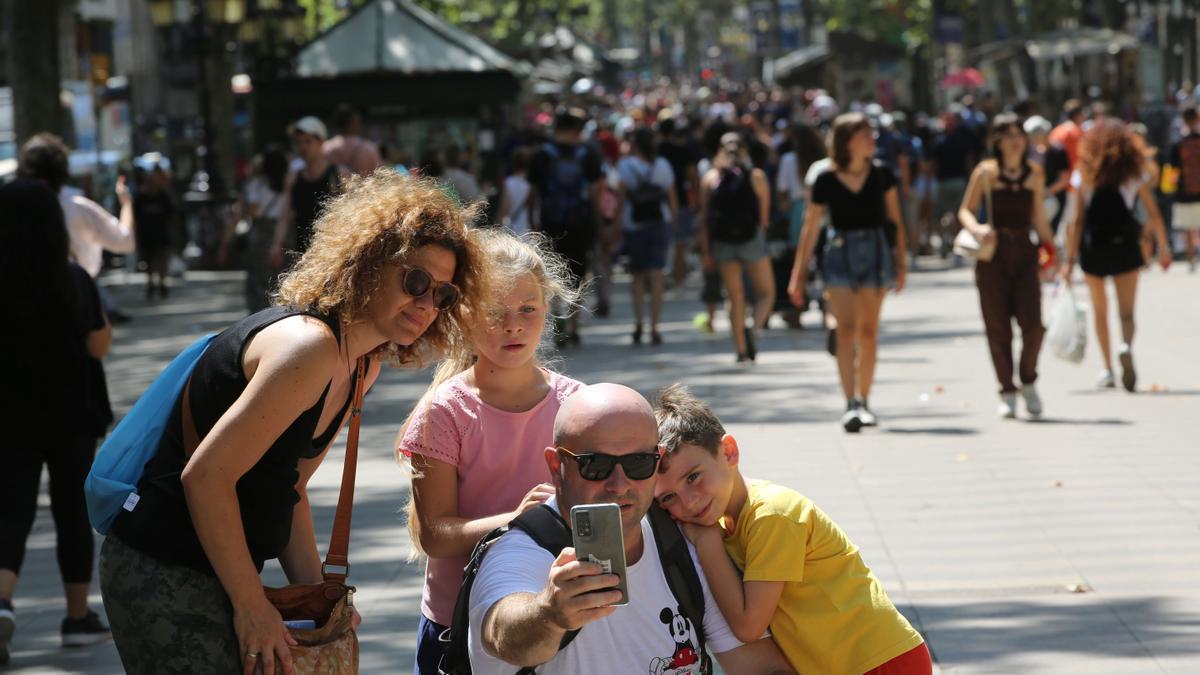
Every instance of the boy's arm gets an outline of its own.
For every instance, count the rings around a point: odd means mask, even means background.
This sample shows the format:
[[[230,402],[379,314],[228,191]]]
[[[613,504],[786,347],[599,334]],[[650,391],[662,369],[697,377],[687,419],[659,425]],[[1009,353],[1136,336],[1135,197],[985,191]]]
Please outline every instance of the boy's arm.
[[[753,642],[764,635],[775,612],[784,587],[784,581],[742,581],[733,563],[725,552],[720,529],[716,526],[706,529],[693,539],[700,562],[714,598],[718,606],[737,639],[743,642]],[[685,525],[685,529],[700,529],[689,525]]]

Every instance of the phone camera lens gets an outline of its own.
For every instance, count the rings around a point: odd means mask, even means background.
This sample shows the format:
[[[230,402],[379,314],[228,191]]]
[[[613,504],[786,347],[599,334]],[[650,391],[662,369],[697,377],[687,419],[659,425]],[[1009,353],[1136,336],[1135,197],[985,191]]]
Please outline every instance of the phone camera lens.
[[[585,513],[580,513],[577,519],[578,534],[582,537],[590,537],[592,533],[592,530],[590,522],[590,516]]]

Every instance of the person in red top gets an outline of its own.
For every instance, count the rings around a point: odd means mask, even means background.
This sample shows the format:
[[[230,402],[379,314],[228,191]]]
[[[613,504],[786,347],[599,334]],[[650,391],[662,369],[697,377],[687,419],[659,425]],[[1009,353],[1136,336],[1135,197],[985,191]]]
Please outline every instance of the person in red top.
[[[1083,134],[1083,124],[1085,117],[1083,105],[1077,99],[1070,99],[1063,106],[1065,120],[1051,131],[1049,138],[1051,143],[1063,148],[1067,154],[1070,171],[1074,171],[1077,164],[1079,141]]]

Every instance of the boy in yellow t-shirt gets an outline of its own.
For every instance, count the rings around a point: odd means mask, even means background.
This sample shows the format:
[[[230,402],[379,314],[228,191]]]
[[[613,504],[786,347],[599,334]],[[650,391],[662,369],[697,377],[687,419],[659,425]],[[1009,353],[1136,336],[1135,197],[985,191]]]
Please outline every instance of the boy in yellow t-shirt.
[[[932,671],[931,657],[922,637],[897,610],[846,534],[805,496],[783,486],[743,478],[738,468],[739,448],[709,407],[678,384],[661,393],[656,412],[664,455],[660,464],[655,497],[681,525],[694,545],[716,602],[737,637],[745,642],[762,635],[767,628],[797,672],[836,675],[929,675]]]

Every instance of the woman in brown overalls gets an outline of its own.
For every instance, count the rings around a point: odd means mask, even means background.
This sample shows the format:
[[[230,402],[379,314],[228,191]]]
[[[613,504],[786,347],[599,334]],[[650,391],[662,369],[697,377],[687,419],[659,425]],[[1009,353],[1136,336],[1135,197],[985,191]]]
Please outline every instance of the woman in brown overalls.
[[[1044,176],[1041,168],[1026,159],[1028,140],[1017,116],[1003,113],[994,119],[989,134],[992,157],[979,163],[973,172],[959,212],[961,224],[986,246],[995,243],[995,252],[990,261],[977,261],[976,280],[991,357],[1000,386],[999,416],[1015,419],[1017,387],[1013,384],[1012,319],[1016,319],[1022,334],[1022,350],[1019,363],[1020,388],[1028,414],[1036,419],[1042,412],[1042,403],[1035,388],[1038,355],[1045,331],[1042,323],[1038,249],[1031,237],[1030,228],[1036,228],[1039,240],[1047,245],[1054,240],[1043,207]],[[986,207],[988,223],[980,223],[977,216],[982,205]]]

